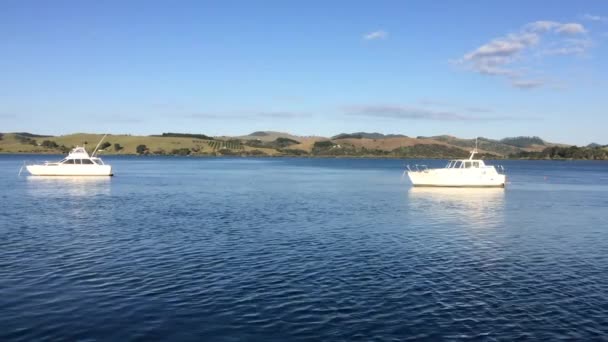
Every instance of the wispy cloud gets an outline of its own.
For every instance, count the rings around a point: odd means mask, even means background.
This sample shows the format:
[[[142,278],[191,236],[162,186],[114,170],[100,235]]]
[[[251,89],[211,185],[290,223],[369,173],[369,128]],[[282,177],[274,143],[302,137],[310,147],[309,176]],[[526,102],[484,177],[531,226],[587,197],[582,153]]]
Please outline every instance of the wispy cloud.
[[[383,30],[377,30],[363,35],[363,39],[366,40],[383,40],[388,38],[388,32],[387,32]]]
[[[493,112],[493,110],[489,108],[481,107],[466,107],[465,110],[476,113],[489,113]]]
[[[473,50],[467,53],[454,63],[471,71],[486,75],[506,77],[513,87],[529,89],[543,86],[543,82],[524,80],[529,78],[529,70],[522,65],[531,51],[540,51],[539,55],[565,55],[584,54],[592,45],[591,41],[587,36],[588,30],[580,23],[562,23],[554,21],[536,21],[525,25],[517,32],[508,34],[502,37],[495,38]],[[547,44],[541,44],[542,40],[547,40]]]
[[[299,112],[281,111],[270,111],[266,112],[259,112],[253,113],[253,116],[262,118],[279,119],[293,119],[310,117],[311,115],[308,113]]]
[[[236,111],[234,112],[218,112],[212,113],[204,112],[187,114],[183,116],[191,119],[218,120],[248,120],[273,119],[281,120],[302,118],[311,117],[309,113],[286,111]]]
[[[460,108],[467,112],[482,113],[489,113],[494,111],[493,109],[477,105],[473,106],[469,105],[469,106],[449,101],[440,100],[434,99],[422,99],[416,102],[419,105],[428,108],[428,107],[433,108],[441,107]]]
[[[423,106],[451,106],[454,104],[453,103],[446,101],[434,99],[422,99],[417,102],[417,103]]]
[[[603,22],[608,22],[608,17],[596,15],[588,14],[589,13],[581,15],[581,17],[582,19],[590,21]]]
[[[419,107],[396,105],[387,105],[382,104],[378,105],[365,105],[347,106],[342,109],[346,115],[376,118],[386,118],[393,119],[416,120],[443,121],[484,121],[511,120],[516,118],[505,116],[489,116],[469,115],[451,111],[438,111]]]
[[[551,44],[546,47],[541,53],[547,55],[582,55],[594,45],[591,39],[586,38],[584,39],[568,39],[564,40],[558,44]]]
[[[528,89],[537,88],[543,86],[546,82],[542,80],[514,80],[512,83],[513,86],[517,88],[524,89]]]

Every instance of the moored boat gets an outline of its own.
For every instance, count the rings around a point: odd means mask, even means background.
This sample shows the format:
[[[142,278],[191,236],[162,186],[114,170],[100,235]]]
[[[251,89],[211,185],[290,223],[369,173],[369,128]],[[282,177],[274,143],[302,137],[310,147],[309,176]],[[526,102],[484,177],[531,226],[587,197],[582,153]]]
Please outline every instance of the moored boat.
[[[105,164],[101,158],[94,156],[99,146],[99,143],[94,151],[90,156],[84,147],[76,146],[63,160],[56,162],[45,162],[41,164],[27,165],[25,166],[28,172],[34,176],[113,176],[111,165]]]
[[[413,186],[440,187],[505,187],[506,183],[506,177],[503,166],[498,166],[486,165],[482,159],[472,159],[477,152],[477,148],[471,152],[469,159],[450,160],[444,168],[429,169],[429,168],[417,166],[413,169],[408,166],[407,174]]]

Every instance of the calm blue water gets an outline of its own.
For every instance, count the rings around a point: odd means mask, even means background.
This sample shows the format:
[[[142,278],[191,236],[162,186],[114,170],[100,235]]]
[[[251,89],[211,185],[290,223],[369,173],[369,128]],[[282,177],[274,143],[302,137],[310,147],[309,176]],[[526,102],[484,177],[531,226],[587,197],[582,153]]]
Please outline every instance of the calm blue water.
[[[412,189],[401,177],[403,160],[297,159],[226,159],[106,157],[116,170],[114,178],[78,179],[16,177],[23,159],[49,158],[0,155],[0,340],[78,340],[309,341],[435,340],[608,339],[608,162],[503,161],[511,181],[507,189]],[[426,161],[431,165],[444,165],[443,161]]]

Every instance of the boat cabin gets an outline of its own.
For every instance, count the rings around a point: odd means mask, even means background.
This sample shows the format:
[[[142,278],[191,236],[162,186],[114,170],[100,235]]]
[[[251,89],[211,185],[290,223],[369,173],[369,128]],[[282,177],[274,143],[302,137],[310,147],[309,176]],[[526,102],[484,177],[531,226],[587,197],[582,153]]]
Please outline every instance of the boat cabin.
[[[70,151],[69,155],[58,163],[64,165],[105,165],[101,159],[96,157],[90,157],[84,147],[77,147]]]
[[[66,158],[59,162],[59,164],[68,165],[72,164],[81,165],[105,165],[102,160],[98,158],[80,159],[78,159]]]
[[[468,159],[464,160],[452,160],[447,163],[446,168],[481,168],[485,167],[485,163],[481,160],[475,160]]]

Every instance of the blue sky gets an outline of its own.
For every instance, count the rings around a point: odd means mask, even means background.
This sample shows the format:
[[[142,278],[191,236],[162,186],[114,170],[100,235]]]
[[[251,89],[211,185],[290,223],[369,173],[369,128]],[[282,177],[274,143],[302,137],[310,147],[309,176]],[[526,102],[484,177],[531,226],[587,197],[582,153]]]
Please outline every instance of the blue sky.
[[[448,134],[464,137],[484,136],[494,138],[521,135],[538,135],[552,141],[581,144],[608,143],[608,1],[465,1],[457,2],[403,1],[35,1],[4,0],[0,4],[0,130],[56,134],[79,132],[154,134],[170,131],[224,135],[246,134],[256,130],[288,131],[300,135],[333,135],[343,132],[368,131],[405,134],[410,136]]]

